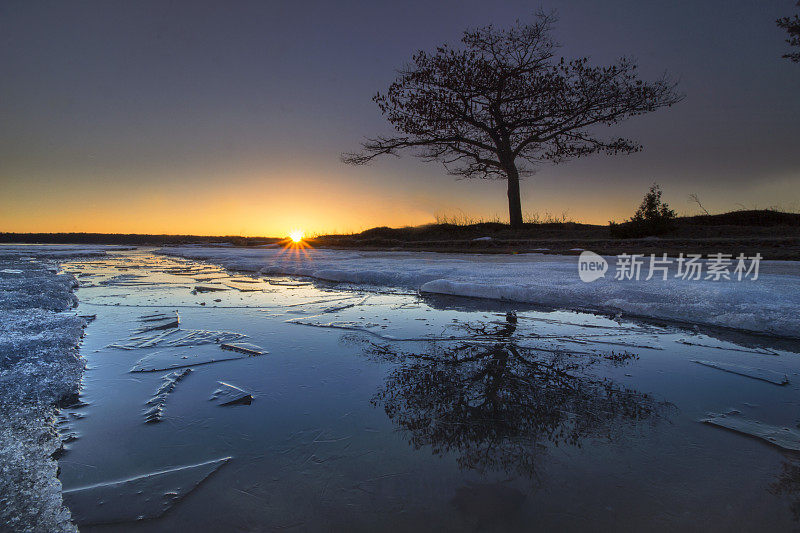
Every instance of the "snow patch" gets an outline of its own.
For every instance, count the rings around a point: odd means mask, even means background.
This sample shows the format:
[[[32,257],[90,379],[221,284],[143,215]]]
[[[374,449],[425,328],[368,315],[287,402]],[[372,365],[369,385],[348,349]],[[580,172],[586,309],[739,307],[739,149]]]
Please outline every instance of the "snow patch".
[[[613,280],[615,258],[609,256],[609,274],[593,283],[583,283],[578,276],[577,257],[534,254],[505,255],[451,254],[424,252],[385,252],[311,249],[296,255],[282,250],[258,248],[168,247],[161,250],[164,254],[213,262],[230,269],[272,275],[306,276],[333,282],[378,285],[417,290],[421,292],[476,298],[486,298],[542,305],[565,309],[602,312],[737,329],[788,337],[800,337],[800,314],[795,312],[800,306],[800,261],[762,261],[758,280],[738,281],[684,280],[671,276],[666,280]]]

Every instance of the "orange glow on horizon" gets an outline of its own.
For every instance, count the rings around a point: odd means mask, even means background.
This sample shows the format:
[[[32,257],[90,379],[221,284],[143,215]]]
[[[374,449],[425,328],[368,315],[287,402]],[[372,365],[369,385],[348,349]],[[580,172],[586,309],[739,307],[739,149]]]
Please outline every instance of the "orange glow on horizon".
[[[69,175],[53,182],[45,176],[27,180],[7,179],[0,172],[0,232],[78,232],[267,237],[287,236],[287,229],[295,229],[294,223],[302,217],[304,235],[358,232],[376,226],[397,226],[426,224],[433,220],[434,207],[422,204],[416,196],[398,199],[375,184],[362,185],[355,176],[330,176],[323,172],[304,169],[269,173],[252,171],[231,172],[224,188],[211,182],[212,178],[200,171],[176,174],[169,179],[141,178],[132,173],[120,175],[117,180],[100,187],[85,186],[89,178]],[[294,183],[292,196],[276,198],[273,189],[287,182]]]

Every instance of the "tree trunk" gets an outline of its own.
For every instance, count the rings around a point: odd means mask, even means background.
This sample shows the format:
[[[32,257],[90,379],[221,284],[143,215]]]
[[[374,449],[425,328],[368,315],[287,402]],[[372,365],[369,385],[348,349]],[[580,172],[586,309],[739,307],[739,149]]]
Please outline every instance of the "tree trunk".
[[[516,167],[513,163],[508,166],[506,172],[507,174],[508,188],[507,192],[509,205],[509,215],[511,228],[523,228],[523,220],[521,206],[519,179],[519,174]]]

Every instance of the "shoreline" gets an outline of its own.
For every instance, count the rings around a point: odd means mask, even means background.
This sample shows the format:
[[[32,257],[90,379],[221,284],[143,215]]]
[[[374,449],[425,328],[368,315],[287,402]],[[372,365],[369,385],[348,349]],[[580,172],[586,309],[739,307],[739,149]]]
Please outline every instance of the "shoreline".
[[[283,250],[273,248],[187,247],[161,248],[157,253],[213,263],[228,269],[271,275],[303,276],[323,281],[390,287],[414,290],[422,294],[435,294],[510,302],[522,305],[536,305],[564,310],[585,311],[655,320],[682,322],[703,327],[716,327],[789,339],[796,338],[800,323],[795,310],[800,307],[800,295],[792,290],[800,279],[795,261],[762,261],[758,280],[724,281],[675,279],[671,274],[666,280],[613,280],[615,264],[609,259],[609,276],[586,283],[579,278],[577,257],[539,254],[493,255],[436,254],[418,251],[334,250],[327,249]]]
[[[587,250],[606,256],[625,254],[637,254],[649,257],[652,253],[659,257],[665,253],[670,257],[677,257],[680,253],[705,255],[721,253],[736,256],[740,253],[750,256],[760,253],[765,260],[786,261],[800,261],[800,238],[787,238],[779,237],[769,239],[692,239],[651,238],[622,240],[603,239],[591,240],[573,239],[533,240],[433,241],[413,241],[405,242],[385,240],[375,240],[368,242],[338,243],[320,242],[312,238],[307,241],[311,247],[319,249],[369,251],[407,251],[464,254],[509,255],[536,253],[548,255],[567,256],[579,255],[582,251]],[[242,249],[253,248],[245,246],[235,246]]]
[[[87,321],[74,313],[79,304],[74,292],[78,285],[75,276],[59,273],[61,262],[68,259],[105,255],[104,251],[84,247],[79,250],[18,250],[0,248],[0,313],[1,317],[0,346],[4,355],[0,369],[0,379],[3,385],[0,400],[4,415],[0,428],[0,492],[3,496],[2,522],[16,531],[78,531],[63,500],[58,458],[69,437],[59,429],[63,410],[80,406],[79,395],[86,363],[79,350]]]

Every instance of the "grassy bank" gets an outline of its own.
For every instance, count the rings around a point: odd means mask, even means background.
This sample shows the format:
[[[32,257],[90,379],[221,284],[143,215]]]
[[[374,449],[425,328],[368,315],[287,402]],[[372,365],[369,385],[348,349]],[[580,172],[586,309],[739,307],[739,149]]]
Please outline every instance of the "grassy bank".
[[[513,229],[508,225],[494,222],[471,224],[437,224],[400,228],[380,227],[349,235],[327,235],[308,240],[311,245],[321,247],[396,250],[417,250],[451,252],[510,253],[536,252],[562,254],[578,254],[583,248],[602,254],[614,255],[622,253],[666,253],[673,255],[680,253],[744,253],[750,255],[760,252],[766,259],[789,259],[800,260],[800,214],[766,210],[751,210],[712,215],[707,215],[677,218],[673,231],[660,236],[631,239],[614,238],[607,226],[564,222],[530,223],[519,229]]]

